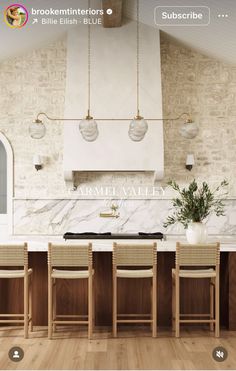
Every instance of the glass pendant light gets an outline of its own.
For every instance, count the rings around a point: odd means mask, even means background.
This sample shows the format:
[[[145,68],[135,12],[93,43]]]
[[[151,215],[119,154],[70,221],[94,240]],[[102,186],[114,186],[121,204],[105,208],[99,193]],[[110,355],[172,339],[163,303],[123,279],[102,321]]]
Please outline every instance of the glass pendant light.
[[[89,115],[89,111],[88,114],[85,119],[81,120],[79,124],[79,129],[84,140],[89,141],[87,142],[92,142],[96,140],[99,134],[97,124],[95,120]]]
[[[192,139],[196,137],[199,131],[198,125],[190,119],[187,119],[183,125],[182,125],[180,129],[180,133],[184,138],[188,139]]]
[[[90,89],[91,81],[91,29],[90,22],[88,22],[88,113],[85,119],[81,120],[79,124],[79,129],[83,139],[89,142],[92,142],[96,140],[99,134],[97,122],[91,117],[90,112],[90,105],[91,87]],[[90,0],[88,0],[88,9],[90,9]],[[90,19],[90,14],[89,17]]]
[[[142,117],[138,114],[130,123],[129,130],[129,136],[133,141],[137,142],[141,141],[144,137],[148,129],[148,125],[144,118]]]
[[[137,0],[137,114],[135,118],[130,122],[129,130],[128,134],[129,134],[130,139],[136,142],[143,140],[148,129],[148,125],[147,123],[141,115],[140,117],[139,104],[139,90],[140,86],[139,81],[139,67],[140,37],[140,33],[139,24],[140,26],[139,19],[139,0]]]
[[[40,139],[44,137],[46,133],[46,128],[44,124],[41,120],[37,119],[29,126],[29,133],[31,137],[31,138],[36,139]]]

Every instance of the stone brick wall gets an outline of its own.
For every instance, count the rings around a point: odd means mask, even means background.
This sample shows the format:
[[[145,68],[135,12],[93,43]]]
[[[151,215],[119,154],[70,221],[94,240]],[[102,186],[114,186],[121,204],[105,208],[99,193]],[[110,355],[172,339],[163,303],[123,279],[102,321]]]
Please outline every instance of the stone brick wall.
[[[235,176],[236,172],[236,157],[235,153],[236,135],[236,65],[232,66],[205,56],[193,51],[162,35],[161,41],[163,101],[163,116],[168,117],[176,117],[182,112],[190,112],[193,118],[199,125],[199,134],[193,140],[185,139],[179,135],[179,130],[184,120],[174,121],[166,121],[164,125],[165,145],[165,180],[171,178],[183,183],[191,181],[195,177],[198,181],[206,180],[213,184],[218,183],[226,177],[230,182],[230,196],[236,196]],[[196,163],[191,172],[185,169],[185,161],[187,153],[194,153]]]
[[[161,41],[162,61],[163,113],[165,117],[176,117],[182,112],[191,112],[193,117],[199,124],[200,130],[198,136],[191,140],[184,139],[178,134],[182,121],[165,121],[164,128],[165,150],[165,178],[163,184],[171,177],[182,183],[188,182],[194,177],[199,180],[206,180],[213,183],[218,182],[225,178],[229,179],[231,186],[230,194],[233,198],[236,194],[234,182],[236,159],[235,151],[236,135],[236,67],[204,56],[162,36]],[[64,38],[43,48],[32,51],[28,54],[0,63],[0,109],[1,115],[0,130],[7,136],[11,143],[14,151],[15,171],[15,194],[17,198],[59,197],[68,196],[68,191],[64,183],[62,167],[63,146],[62,129],[64,125],[60,122],[46,122],[47,134],[43,140],[36,141],[30,138],[28,132],[28,127],[31,121],[40,110],[45,111],[53,116],[63,116],[64,108],[66,61],[66,39]],[[78,184],[82,181],[92,184],[112,183],[129,184],[152,183],[152,175],[126,174],[102,174],[84,173],[80,177],[76,176]],[[36,172],[32,163],[33,155],[38,153],[46,157],[43,171]],[[187,153],[191,153],[195,155],[196,164],[190,173],[185,168],[185,161]]]
[[[62,195],[65,189],[62,171],[62,154],[63,144],[62,131],[63,127],[61,122],[49,122],[45,121],[47,128],[46,136],[41,140],[35,140],[30,138],[28,131],[28,127],[39,111],[44,111],[53,116],[63,116],[64,110],[65,82],[66,64],[66,39],[64,38],[45,47],[31,51],[25,55],[18,56],[12,59],[4,61],[0,65],[0,110],[1,114],[0,129],[10,141],[14,152],[14,173],[15,197],[39,197],[54,196],[55,190]],[[38,172],[34,169],[33,162],[33,158],[34,154],[39,154],[45,157],[45,165],[43,170]]]

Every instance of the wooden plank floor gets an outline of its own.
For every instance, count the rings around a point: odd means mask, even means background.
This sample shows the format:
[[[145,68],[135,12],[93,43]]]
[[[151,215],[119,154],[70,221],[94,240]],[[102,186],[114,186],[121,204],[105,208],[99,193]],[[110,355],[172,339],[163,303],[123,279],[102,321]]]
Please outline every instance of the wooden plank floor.
[[[47,340],[46,328],[36,328],[27,340],[23,339],[23,330],[9,327],[0,330],[0,369],[4,370],[25,369],[40,370],[44,369],[53,370],[87,369],[94,370],[119,369],[138,370],[157,369],[173,370],[186,369],[192,370],[201,369],[207,370],[214,369],[236,369],[236,332],[222,331],[220,339],[216,339],[206,330],[191,329],[182,331],[181,339],[176,339],[170,331],[165,330],[159,331],[158,338],[154,339],[150,337],[147,328],[129,329],[121,329],[118,339],[113,339],[105,327],[97,330],[93,340],[88,341],[86,330],[66,332],[58,331],[54,340]],[[218,345],[225,347],[228,352],[228,359],[222,363],[215,362],[212,358],[212,349]],[[8,351],[13,346],[21,346],[25,353],[24,359],[18,363],[11,362],[8,357]]]

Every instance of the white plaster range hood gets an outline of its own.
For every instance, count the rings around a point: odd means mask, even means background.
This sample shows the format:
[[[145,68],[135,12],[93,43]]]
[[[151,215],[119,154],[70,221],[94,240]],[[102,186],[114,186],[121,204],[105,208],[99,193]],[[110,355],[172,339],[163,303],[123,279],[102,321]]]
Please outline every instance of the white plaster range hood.
[[[65,179],[68,183],[73,181],[73,171],[152,171],[158,180],[163,177],[164,169],[163,127],[162,121],[149,122],[149,129],[144,139],[140,142],[134,142],[128,137],[129,122],[119,121],[119,118],[132,118],[136,112],[136,22],[129,22],[119,28],[109,29],[93,26],[91,39],[91,113],[94,118],[114,118],[118,121],[98,121],[99,135],[97,140],[93,142],[86,142],[82,137],[79,130],[79,122],[64,122],[64,163]],[[162,118],[162,107],[159,30],[142,24],[140,28],[140,101],[141,115],[147,118]],[[85,117],[87,108],[87,27],[77,27],[69,31],[67,43],[67,79],[65,107],[65,118]]]

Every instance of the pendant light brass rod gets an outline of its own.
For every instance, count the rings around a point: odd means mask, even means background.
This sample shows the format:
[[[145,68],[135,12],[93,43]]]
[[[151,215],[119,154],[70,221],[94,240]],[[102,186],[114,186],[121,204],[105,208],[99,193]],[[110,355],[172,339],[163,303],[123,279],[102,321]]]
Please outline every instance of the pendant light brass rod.
[[[36,121],[40,121],[40,116],[45,116],[48,120],[53,121],[78,121],[83,119],[81,118],[53,118],[49,116],[45,113],[44,112],[40,112],[37,116],[37,117]],[[189,114],[184,112],[185,113],[181,113],[179,116],[172,118],[174,117],[164,118],[148,118],[144,120],[151,121],[167,121],[171,120],[176,121],[183,117],[184,116],[186,116],[186,120],[191,120],[191,118]],[[128,118],[97,118],[94,120],[99,121],[129,121],[132,119]]]
[[[137,36],[136,45],[137,49],[136,50],[137,54],[136,54],[137,72],[137,117],[140,117],[140,111],[139,107],[140,101],[139,103],[140,85],[140,80],[139,76],[140,72],[140,37],[139,18],[139,0],[136,0],[137,4],[137,12],[136,16],[137,16],[136,22],[137,30]]]
[[[88,16],[89,20],[88,25],[88,118],[90,117],[90,113],[91,95],[91,31],[90,18],[91,20],[90,11]],[[91,5],[91,1],[89,0],[88,1],[88,9],[90,9]]]

